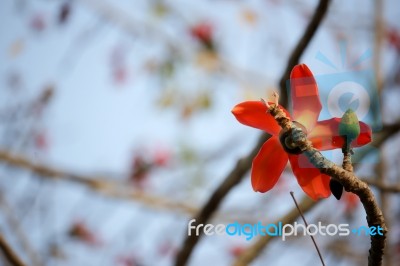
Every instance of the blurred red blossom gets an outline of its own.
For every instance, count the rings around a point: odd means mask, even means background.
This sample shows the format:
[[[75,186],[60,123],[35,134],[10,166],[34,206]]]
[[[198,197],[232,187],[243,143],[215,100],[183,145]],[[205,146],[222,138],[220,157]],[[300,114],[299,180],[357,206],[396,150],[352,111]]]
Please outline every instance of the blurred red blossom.
[[[387,39],[389,44],[395,48],[397,52],[400,52],[400,33],[397,29],[393,28],[389,28],[387,31]]]
[[[113,76],[113,80],[116,84],[121,85],[125,83],[126,83],[128,76],[128,72],[125,66],[121,65],[118,66],[113,68],[112,71]]]
[[[98,237],[87,225],[87,224],[81,221],[77,221],[72,224],[69,230],[69,235],[74,238],[88,245],[93,246],[100,246],[103,244],[102,243]]]
[[[234,257],[238,257],[239,256],[244,252],[246,248],[245,247],[240,245],[236,245],[236,246],[231,247],[229,250],[230,255]]]
[[[34,137],[34,144],[37,149],[40,150],[44,151],[48,149],[49,147],[48,135],[47,135],[46,131],[43,131],[36,133]]]
[[[158,250],[159,254],[164,257],[169,256],[174,256],[176,255],[178,251],[177,247],[173,245],[170,241],[165,241],[159,246]]]
[[[201,43],[206,48],[210,50],[214,50],[214,42],[213,35],[214,29],[212,24],[208,22],[201,22],[191,27],[190,30],[191,35]]]
[[[124,44],[118,44],[111,50],[110,59],[110,66],[111,70],[112,78],[115,84],[120,85],[124,85],[127,81],[129,72],[128,69],[126,60],[127,56],[127,49]]]
[[[154,151],[153,160],[155,165],[161,167],[166,167],[170,163],[172,154],[171,155],[171,151],[165,148],[158,148]]]
[[[30,19],[29,24],[31,29],[37,32],[41,32],[42,31],[46,28],[47,24],[45,16],[43,13],[35,13]]]
[[[129,175],[129,179],[139,188],[143,188],[145,184],[144,183],[149,175],[151,171],[161,168],[165,168],[170,164],[171,160],[171,151],[166,148],[158,147],[151,151],[146,151],[146,149],[142,149],[134,154],[132,158],[131,170]]]
[[[151,170],[152,166],[141,154],[135,154],[133,157],[131,167],[131,171],[129,177],[130,180],[137,186],[141,188],[143,188],[143,183],[148,176],[149,171]]]
[[[116,264],[122,266],[139,266],[141,265],[136,257],[137,256],[131,255],[120,255],[116,260]]]
[[[360,202],[358,196],[355,194],[347,192],[344,193],[345,212],[345,213],[350,214],[354,212],[357,208],[358,207]]]

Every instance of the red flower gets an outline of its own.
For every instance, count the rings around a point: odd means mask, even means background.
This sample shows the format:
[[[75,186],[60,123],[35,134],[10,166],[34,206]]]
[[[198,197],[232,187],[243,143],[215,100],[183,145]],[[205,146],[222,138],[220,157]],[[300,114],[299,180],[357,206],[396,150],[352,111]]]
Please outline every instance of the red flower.
[[[214,46],[213,33],[213,25],[207,22],[203,22],[198,24],[197,24],[190,28],[190,32],[192,36],[205,46],[208,50],[213,50]]]
[[[69,230],[69,235],[89,245],[94,246],[99,246],[103,243],[100,240],[93,231],[90,230],[84,222],[79,221],[72,224],[70,229]]]
[[[285,152],[279,140],[279,133],[281,128],[272,116],[267,110],[266,105],[260,101],[247,101],[239,104],[233,108],[232,112],[238,121],[243,124],[263,130],[272,135],[270,139],[266,141],[253,161],[251,173],[251,180],[253,188],[256,192],[267,192],[275,185],[289,160],[294,174],[299,184],[305,193],[314,200],[327,197],[331,194],[329,186],[330,177],[324,174],[321,174],[319,170],[313,166],[303,154],[290,154]],[[329,150],[343,147],[344,139],[340,137],[338,131],[340,118],[334,118],[322,121],[318,121],[318,117],[322,108],[322,106],[319,98],[318,87],[312,73],[305,64],[294,66],[290,77],[291,85],[291,95],[293,111],[292,119],[302,124],[306,129],[308,138],[316,149],[323,150]],[[360,147],[370,142],[372,133],[370,127],[364,123],[360,121],[360,134],[358,138],[352,142],[351,147]],[[279,107],[290,117],[289,112],[279,105]]]

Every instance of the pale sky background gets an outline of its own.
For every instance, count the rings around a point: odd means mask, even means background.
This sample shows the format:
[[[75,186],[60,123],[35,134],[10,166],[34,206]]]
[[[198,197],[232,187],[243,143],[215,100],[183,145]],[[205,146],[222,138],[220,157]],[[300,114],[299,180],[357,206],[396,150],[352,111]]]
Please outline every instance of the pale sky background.
[[[181,0],[167,1],[179,15],[167,17],[165,21],[151,16],[149,1],[109,1],[75,0],[69,21],[64,25],[56,25],[56,11],[62,1],[17,1],[5,0],[0,3],[0,76],[2,85],[0,91],[0,110],[34,99],[49,84],[54,85],[55,95],[38,124],[47,132],[49,150],[37,153],[23,147],[14,147],[13,151],[28,155],[33,160],[78,173],[107,175],[116,178],[123,178],[129,171],[133,153],[138,150],[151,149],[160,146],[169,148],[175,156],[184,144],[206,157],[226,146],[224,154],[203,164],[182,166],[178,159],[167,169],[161,169],[152,174],[146,192],[182,201],[199,207],[235,164],[237,159],[247,154],[256,142],[260,131],[239,124],[229,112],[234,105],[248,98],[257,99],[265,97],[274,90],[291,51],[303,32],[317,1],[185,1]],[[31,210],[44,208],[45,216],[36,211],[29,212],[21,222],[34,247],[41,255],[46,253],[46,242],[61,243],[70,260],[49,260],[45,265],[113,265],[116,255],[136,253],[144,265],[172,265],[172,256],[159,257],[155,252],[166,242],[178,249],[186,233],[188,215],[166,210],[153,210],[140,203],[110,199],[96,194],[76,184],[43,181],[22,171],[13,171],[14,178],[2,183],[2,190],[14,205],[21,199],[20,194],[32,187],[31,192],[38,197]],[[300,61],[308,64],[319,80],[329,80],[344,73],[355,72],[346,64],[342,64],[339,38],[345,39],[348,52],[343,59],[353,62],[366,51],[373,50],[373,1],[333,1],[327,17]],[[257,78],[244,76],[243,81],[204,71],[191,64],[184,65],[174,79],[160,84],[154,77],[139,69],[149,57],[162,58],[166,56],[166,39],[159,35],[166,34],[190,58],[194,56],[196,47],[186,28],[204,19],[211,20],[215,25],[215,35],[222,58],[234,66],[257,74]],[[284,190],[276,189],[266,194],[253,193],[248,177],[232,190],[221,207],[222,212],[240,210],[246,214],[272,221],[294,206],[288,191],[294,190],[298,200],[304,196],[289,169],[279,184]],[[276,239],[253,265],[265,265],[265,259],[272,265],[286,265],[302,261],[306,265],[317,265],[318,259],[309,239],[293,239],[291,246]],[[164,90],[169,88],[182,90],[189,95],[203,89],[209,91],[213,99],[212,108],[196,113],[189,121],[183,121],[175,108],[159,109],[155,104]],[[241,237],[204,237],[194,253],[190,265],[230,265],[233,259],[228,252],[231,247],[249,244]],[[75,219],[83,219],[100,235],[106,245],[96,249],[77,244],[62,234]],[[116,24],[100,18],[93,6],[102,1],[121,10],[137,24],[137,32],[129,33]],[[125,63],[129,72],[127,82],[117,86],[110,75],[110,55],[115,47],[123,47]],[[340,223],[346,221],[342,215],[331,213],[337,209],[343,212],[343,206],[332,197],[317,207],[309,216],[310,221],[327,216],[329,223]],[[393,0],[385,2],[384,21],[390,26],[399,29],[399,3]],[[394,50],[385,42],[383,46],[382,61],[383,73],[390,71],[396,59]],[[6,88],[6,76],[11,72],[22,73],[22,88],[16,92]],[[47,27],[41,32],[34,32],[29,27],[29,19],[37,13],[44,14]],[[243,9],[251,9],[258,15],[257,24],[251,27],[240,20]],[[19,40],[23,45],[22,52],[16,56],[10,56],[10,47]],[[333,69],[316,58],[319,53],[330,59],[339,69]],[[358,208],[356,214],[361,218],[353,220],[354,226],[365,224],[363,209]],[[399,117],[388,106],[381,106],[390,115],[384,118],[391,121]],[[345,261],[341,264],[329,255],[325,258],[329,265],[351,265]],[[363,252],[368,249],[368,238],[357,242]],[[392,90],[387,98],[392,102],[400,96],[398,91]],[[27,3],[25,9],[16,13],[15,2]],[[366,59],[363,68],[371,70],[373,61]],[[325,104],[321,119],[331,117]],[[328,242],[320,237],[317,241],[323,246]],[[321,90],[321,96],[326,97],[328,90]],[[1,228],[9,237],[11,232]],[[1,139],[0,146],[7,145]],[[365,172],[372,167],[368,163]]]

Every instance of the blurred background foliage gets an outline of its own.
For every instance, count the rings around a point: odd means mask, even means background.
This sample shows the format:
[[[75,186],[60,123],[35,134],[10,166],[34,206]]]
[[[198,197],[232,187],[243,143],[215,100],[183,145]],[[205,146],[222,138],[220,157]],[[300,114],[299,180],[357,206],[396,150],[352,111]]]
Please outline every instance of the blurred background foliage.
[[[259,132],[238,124],[230,113],[231,107],[243,100],[266,98],[278,88],[278,81],[286,65],[288,57],[311,17],[317,2],[313,0],[222,0],[194,1],[172,0],[3,0],[0,4],[0,178],[0,231],[27,265],[172,265],[187,233],[187,223],[221,182],[229,171],[256,143]],[[301,60],[318,75],[337,73],[315,57],[320,51],[338,65],[342,63],[341,43],[346,43],[346,61],[338,72],[355,71],[349,62],[354,62],[369,48],[374,55],[361,66],[375,71],[383,128],[399,124],[400,74],[400,7],[397,0],[333,1],[327,15]],[[231,191],[213,218],[212,223],[274,221],[294,206],[288,192],[293,190],[299,199],[305,195],[298,187],[290,171],[286,171],[274,189],[266,194],[253,193],[248,177]],[[358,174],[363,178],[398,187],[400,170],[398,145],[400,140],[396,130],[380,146],[370,146],[371,153],[359,163]],[[294,237],[284,242],[277,239],[259,254],[253,265],[315,265],[319,262],[310,240],[303,237]],[[253,243],[241,237],[215,236],[203,238],[194,251],[189,265],[230,265]],[[365,265],[369,243],[368,238],[316,237],[328,265]],[[309,222],[366,224],[364,211],[353,195],[347,194],[338,202],[332,198],[324,200],[309,213]],[[396,265],[400,255],[399,196],[376,189],[389,225],[387,265]],[[323,94],[330,88],[321,88]]]

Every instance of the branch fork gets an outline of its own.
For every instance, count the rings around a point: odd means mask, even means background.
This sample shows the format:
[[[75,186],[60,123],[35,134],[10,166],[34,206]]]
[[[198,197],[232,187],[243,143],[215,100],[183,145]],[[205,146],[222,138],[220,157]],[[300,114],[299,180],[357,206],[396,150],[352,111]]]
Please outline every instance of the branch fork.
[[[280,135],[286,134],[291,137],[286,137],[283,142],[281,138],[282,147],[286,148],[300,150],[317,169],[322,173],[330,176],[336,181],[343,185],[344,189],[349,192],[356,194],[360,199],[366,212],[366,218],[369,227],[374,226],[380,226],[383,230],[383,235],[371,235],[371,246],[369,251],[368,266],[377,266],[382,265],[382,259],[386,242],[386,238],[387,230],[382,212],[379,207],[373,193],[367,184],[354,175],[351,160],[351,150],[347,149],[344,153],[343,168],[337,165],[324,157],[318,150],[313,147],[311,141],[307,140],[307,135],[303,128],[296,122],[287,117],[285,113],[279,106],[277,102],[278,96],[274,93],[275,105],[267,105],[267,110],[282,128]],[[262,103],[267,103],[263,99]]]

